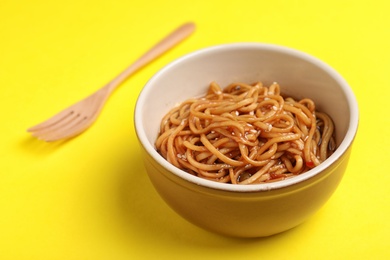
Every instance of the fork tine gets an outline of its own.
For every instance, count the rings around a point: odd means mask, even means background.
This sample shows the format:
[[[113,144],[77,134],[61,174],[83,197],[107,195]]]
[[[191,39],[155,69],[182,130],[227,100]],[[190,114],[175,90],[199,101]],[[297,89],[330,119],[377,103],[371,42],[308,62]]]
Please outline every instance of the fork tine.
[[[31,132],[33,136],[40,137],[44,137],[48,135],[52,132],[59,132],[63,130],[61,129],[65,129],[70,126],[76,124],[80,121],[80,115],[73,112],[73,113],[70,114],[62,118],[54,123],[47,126],[48,127],[43,127]]]
[[[47,120],[40,123],[34,126],[27,129],[28,132],[35,132],[48,127],[52,126],[66,118],[72,115],[72,111],[67,109],[64,110],[56,114]]]
[[[69,124],[65,125],[66,127],[59,128],[57,132],[56,130],[45,132],[47,133],[39,134],[37,137],[47,142],[57,141],[57,140],[69,138],[77,135],[81,133],[92,124],[95,120],[92,118],[85,118],[79,117],[81,118],[77,118]]]
[[[97,117],[102,107],[96,102],[90,102],[102,97],[96,94],[96,93],[83,100],[82,100],[77,103],[54,116],[47,121],[37,125],[27,130],[35,137],[44,141],[48,142],[71,137],[76,135],[80,133],[93,123]],[[81,113],[76,111],[80,110],[80,106],[87,109]],[[94,106],[87,107],[83,104],[88,103]],[[74,134],[73,131],[77,131]]]

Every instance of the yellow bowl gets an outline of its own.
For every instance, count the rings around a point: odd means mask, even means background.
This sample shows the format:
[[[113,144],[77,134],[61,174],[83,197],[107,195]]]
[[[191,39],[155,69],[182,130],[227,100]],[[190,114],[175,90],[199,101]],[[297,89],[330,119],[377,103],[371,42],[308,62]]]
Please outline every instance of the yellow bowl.
[[[285,47],[258,43],[236,43],[207,48],[187,55],[171,63],[162,69],[147,82],[138,99],[135,110],[135,126],[137,135],[142,148],[146,170],[153,185],[168,205],[187,220],[205,229],[230,236],[243,237],[255,237],[268,236],[291,229],[304,221],[320,208],[329,198],[337,187],[346,169],[353,141],[358,128],[358,107],[354,94],[345,80],[333,69],[323,62],[305,53]],[[156,151],[154,145],[162,117],[175,105],[189,98],[205,94],[211,81],[217,81],[222,87],[235,81],[250,83],[260,81],[267,85],[273,82],[279,82],[283,93],[299,98],[307,97],[314,100],[318,110],[326,112],[332,117],[335,124],[337,150],[323,163],[311,170],[293,178],[268,184],[238,185],[218,183],[193,176],[171,165]]]

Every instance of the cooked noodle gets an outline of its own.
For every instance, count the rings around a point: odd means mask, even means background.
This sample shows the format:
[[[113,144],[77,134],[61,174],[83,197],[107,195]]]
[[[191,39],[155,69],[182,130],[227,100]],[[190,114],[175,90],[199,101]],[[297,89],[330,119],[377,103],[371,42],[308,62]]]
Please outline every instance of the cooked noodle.
[[[297,101],[290,97],[284,98],[280,92],[280,87],[276,82],[265,88],[260,82],[253,85],[241,83],[233,83],[222,89],[217,83],[212,82],[205,97],[187,100],[171,110],[161,121],[160,132],[155,144],[159,153],[171,163],[177,167],[199,177],[215,181],[237,184],[251,184],[278,181],[303,173],[323,162],[335,150],[334,131],[334,126],[330,117],[324,113],[316,111],[314,102],[307,98]]]

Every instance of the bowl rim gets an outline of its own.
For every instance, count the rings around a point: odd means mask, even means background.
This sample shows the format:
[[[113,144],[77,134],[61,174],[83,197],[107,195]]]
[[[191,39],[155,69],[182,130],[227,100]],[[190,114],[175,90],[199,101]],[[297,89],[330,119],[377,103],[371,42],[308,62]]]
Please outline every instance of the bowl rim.
[[[149,155],[164,168],[175,175],[184,180],[194,184],[213,189],[234,192],[253,192],[274,190],[283,188],[297,184],[309,179],[317,175],[339,160],[352,144],[357,132],[359,120],[359,112],[357,100],[351,88],[345,79],[333,68],[323,61],[304,52],[284,46],[266,43],[248,42],[230,43],[217,45],[200,49],[187,54],[171,62],[162,68],[147,81],[144,87],[141,91],[137,99],[134,112],[134,121],[136,134],[140,143]],[[275,182],[261,184],[239,185],[216,182],[194,176],[176,167],[170,163],[157,152],[154,146],[149,141],[143,128],[142,108],[147,102],[146,97],[151,88],[152,83],[172,68],[185,61],[200,55],[212,54],[213,52],[249,49],[255,49],[268,50],[297,57],[312,63],[323,70],[328,74],[339,84],[346,96],[350,113],[350,118],[348,128],[344,138],[334,153],[318,166],[306,172],[292,178]]]

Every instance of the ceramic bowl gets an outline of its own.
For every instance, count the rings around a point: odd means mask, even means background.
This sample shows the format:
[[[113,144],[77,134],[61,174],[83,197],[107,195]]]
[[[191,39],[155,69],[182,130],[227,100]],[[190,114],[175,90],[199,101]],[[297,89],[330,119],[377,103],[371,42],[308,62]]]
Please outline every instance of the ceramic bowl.
[[[135,127],[142,151],[147,174],[157,191],[170,207],[187,220],[205,229],[225,235],[239,237],[259,237],[272,235],[293,228],[307,219],[325,203],[336,189],[346,169],[352,145],[358,126],[358,107],[354,94],[345,80],[333,69],[323,62],[305,53],[285,47],[258,43],[238,43],[216,46],[196,51],[174,61],[162,69],[149,80],[140,94],[135,107]],[[172,107],[189,98],[205,94],[211,81],[217,81],[222,87],[234,82],[252,83],[260,81],[267,85],[273,82],[279,82],[283,93],[299,98],[307,97],[314,100],[318,110],[326,112],[333,118],[335,125],[337,149],[330,157],[317,167],[296,177],[281,181],[267,184],[239,185],[218,183],[193,176],[175,167],[165,160],[155,149],[154,143],[158,133],[161,119]]]

